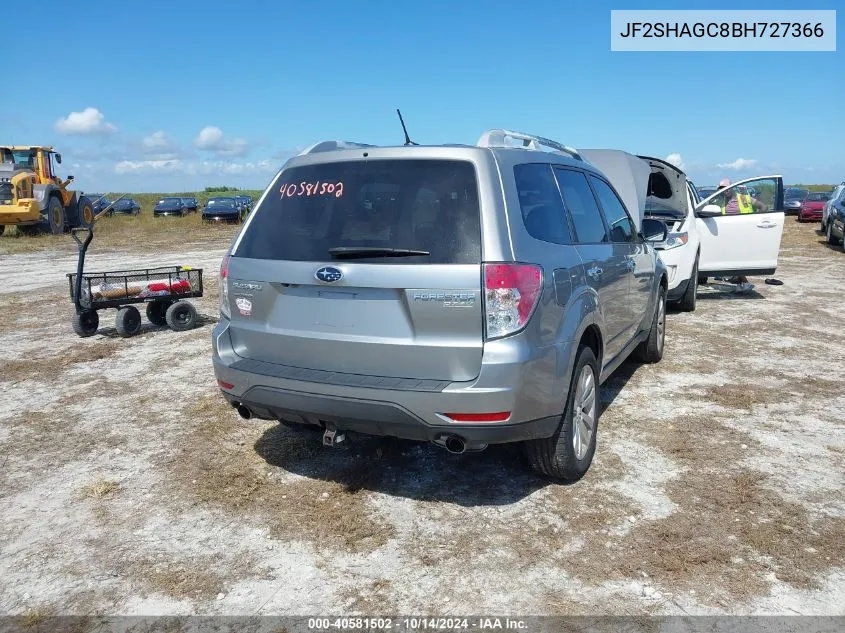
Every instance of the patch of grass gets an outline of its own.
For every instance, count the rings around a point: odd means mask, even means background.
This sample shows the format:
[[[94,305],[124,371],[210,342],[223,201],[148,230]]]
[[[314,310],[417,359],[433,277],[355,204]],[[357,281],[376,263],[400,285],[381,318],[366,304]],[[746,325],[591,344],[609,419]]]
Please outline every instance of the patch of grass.
[[[78,393],[75,397],[65,396],[47,410],[24,410],[11,421],[7,422],[11,431],[9,438],[0,447],[0,463],[5,463],[6,467],[0,471],[0,499],[9,496],[31,484],[43,469],[54,470],[72,462],[86,459],[88,455],[125,447],[128,442],[126,436],[118,432],[110,425],[105,428],[93,428],[87,423],[83,424],[84,413],[69,410],[65,404],[79,398]],[[61,412],[61,417],[57,417],[57,412]]]
[[[55,610],[50,607],[40,607],[35,609],[27,609],[21,617],[21,623],[24,628],[28,629],[37,628],[48,620],[55,616]]]
[[[682,474],[670,482],[666,491],[679,510],[664,519],[638,522],[628,537],[603,548],[596,542],[586,549],[599,559],[594,567],[614,578],[629,578],[643,573],[672,590],[696,588],[700,600],[735,604],[737,600],[767,593],[766,574],[772,572],[782,581],[800,588],[814,588],[816,579],[832,568],[845,564],[845,553],[835,544],[845,538],[845,519],[811,516],[803,506],[786,501],[768,486],[765,474],[736,466],[747,452],[759,448],[759,444],[748,435],[727,424],[718,416],[703,413],[678,417],[672,424],[652,427],[644,439],[657,450],[664,452],[684,468]],[[601,577],[592,575],[585,579],[600,583]]]
[[[67,294],[53,293],[33,293],[27,292],[18,294],[6,293],[0,295],[0,334],[15,333],[40,327],[52,325],[60,319],[59,314],[65,319],[69,330],[72,311],[72,305]],[[67,307],[66,312],[56,308],[63,305]]]
[[[353,588],[348,589],[342,592],[341,597],[345,603],[344,612],[350,611],[350,615],[361,615],[379,613],[396,613],[396,604],[390,597],[391,581],[382,578],[359,584]]]
[[[717,405],[732,410],[741,409],[749,412],[754,406],[761,404],[772,404],[784,402],[787,397],[781,389],[753,384],[741,384],[732,383],[724,385],[704,387],[704,392],[700,394],[690,394],[693,399]]]
[[[218,571],[220,568],[209,560],[205,561],[192,560],[181,562],[171,560],[163,561],[156,561],[144,559],[137,559],[128,566],[129,575],[145,584],[153,591],[178,599],[211,599],[226,588],[226,576]]]
[[[5,360],[0,371],[0,380],[14,383],[26,380],[38,380],[46,382],[52,382],[64,371],[74,365],[102,360],[111,357],[120,347],[113,341],[82,342],[70,351],[45,357],[10,359]]]
[[[81,488],[80,491],[80,495],[82,498],[93,499],[102,499],[120,490],[117,482],[100,478],[96,481]]]
[[[255,452],[255,431],[245,425],[218,394],[201,399],[186,410],[194,427],[167,466],[170,473],[169,483],[175,495],[188,495],[207,505],[221,508],[236,516],[251,515],[281,540],[304,539],[326,547],[338,547],[351,551],[369,551],[379,548],[394,536],[393,526],[372,514],[367,505],[368,493],[336,482],[317,479],[303,479],[292,485],[281,483],[273,477],[274,469]],[[296,432],[274,434],[273,447],[263,446],[261,450],[272,450],[275,456],[283,455],[288,459],[313,459],[320,447],[316,439],[303,436]],[[361,468],[372,468],[371,464],[362,463]]]

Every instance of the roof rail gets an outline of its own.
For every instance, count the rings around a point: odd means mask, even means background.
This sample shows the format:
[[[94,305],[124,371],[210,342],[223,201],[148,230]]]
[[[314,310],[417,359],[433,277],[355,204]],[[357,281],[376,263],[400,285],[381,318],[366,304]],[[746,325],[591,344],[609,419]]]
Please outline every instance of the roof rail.
[[[526,149],[538,150],[542,147],[546,147],[556,151],[568,154],[578,160],[583,160],[576,149],[566,146],[558,142],[538,136],[502,129],[491,129],[482,134],[477,143],[478,147],[514,147],[506,142],[506,139],[512,139],[522,141],[522,147]]]
[[[347,141],[342,141],[331,140],[316,143],[306,148],[298,154],[300,155],[304,155],[321,152],[333,151],[347,149],[356,149],[374,147],[374,145],[360,143]]]

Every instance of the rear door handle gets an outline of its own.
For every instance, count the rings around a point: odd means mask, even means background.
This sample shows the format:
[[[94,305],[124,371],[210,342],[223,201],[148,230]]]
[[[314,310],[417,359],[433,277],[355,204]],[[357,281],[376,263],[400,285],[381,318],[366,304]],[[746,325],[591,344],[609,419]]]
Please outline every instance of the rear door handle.
[[[603,272],[602,268],[598,267],[592,267],[586,271],[588,275],[596,279],[600,276]]]

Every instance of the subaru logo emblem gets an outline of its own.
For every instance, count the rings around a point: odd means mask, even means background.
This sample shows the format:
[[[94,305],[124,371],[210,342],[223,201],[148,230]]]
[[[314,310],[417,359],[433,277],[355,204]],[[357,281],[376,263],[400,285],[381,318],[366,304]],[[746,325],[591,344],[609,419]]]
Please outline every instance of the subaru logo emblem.
[[[339,281],[343,276],[342,271],[335,267],[329,266],[320,268],[316,271],[315,276],[318,280],[328,283]]]

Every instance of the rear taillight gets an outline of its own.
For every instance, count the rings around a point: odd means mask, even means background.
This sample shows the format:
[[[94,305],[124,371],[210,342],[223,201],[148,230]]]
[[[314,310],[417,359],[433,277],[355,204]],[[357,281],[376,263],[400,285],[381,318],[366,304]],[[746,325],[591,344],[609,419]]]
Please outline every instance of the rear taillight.
[[[478,423],[500,422],[504,422],[508,420],[510,416],[510,412],[506,411],[504,412],[482,413],[445,413],[444,415],[451,420],[455,422]]]
[[[488,339],[500,337],[515,333],[525,327],[539,300],[542,288],[542,271],[539,266],[528,264],[488,263],[484,265],[486,335]]]
[[[230,256],[227,252],[222,261],[220,271],[220,278],[219,282],[220,286],[219,297],[219,306],[221,315],[228,319],[231,318],[229,303],[228,288],[228,271]]]

